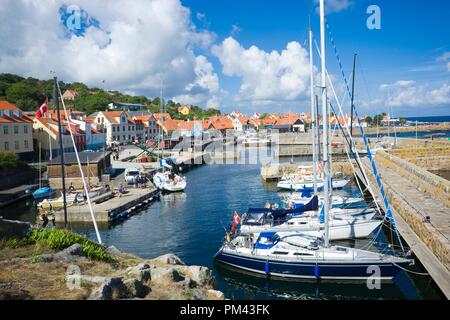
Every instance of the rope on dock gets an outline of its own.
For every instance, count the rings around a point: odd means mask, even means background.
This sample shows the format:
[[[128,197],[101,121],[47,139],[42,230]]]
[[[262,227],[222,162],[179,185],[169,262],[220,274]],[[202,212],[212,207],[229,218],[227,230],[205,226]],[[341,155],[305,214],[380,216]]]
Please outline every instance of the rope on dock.
[[[403,270],[406,272],[417,275],[424,276],[430,276],[430,274],[428,273],[423,273],[410,270],[407,269],[393,262],[394,265]]]

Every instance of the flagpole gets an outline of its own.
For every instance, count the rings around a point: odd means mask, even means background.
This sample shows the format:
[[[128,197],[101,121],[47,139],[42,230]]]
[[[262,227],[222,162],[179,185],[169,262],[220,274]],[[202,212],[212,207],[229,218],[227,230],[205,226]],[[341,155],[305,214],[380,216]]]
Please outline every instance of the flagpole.
[[[62,186],[63,199],[64,219],[64,225],[66,229],[67,227],[67,203],[66,199],[65,176],[65,171],[64,164],[65,166],[64,157],[64,152],[62,136],[62,130],[60,113],[59,102],[59,96],[57,86],[57,77],[54,77],[54,95],[56,111],[57,111],[58,125],[59,144],[61,159],[61,164]]]

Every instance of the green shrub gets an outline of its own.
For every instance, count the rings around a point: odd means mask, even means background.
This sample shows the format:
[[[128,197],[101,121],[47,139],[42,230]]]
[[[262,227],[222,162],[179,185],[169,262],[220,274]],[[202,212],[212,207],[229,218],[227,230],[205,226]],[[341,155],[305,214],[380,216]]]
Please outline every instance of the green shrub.
[[[13,168],[15,168],[20,162],[18,155],[12,152],[0,152],[0,169]]]
[[[114,259],[111,255],[106,252],[97,244],[80,235],[61,229],[51,229],[49,230],[46,229],[42,230],[34,230],[27,235],[24,240],[26,244],[34,244],[38,243],[45,244],[55,250],[62,250],[76,243],[82,245],[84,255],[92,260],[107,261],[113,261]]]

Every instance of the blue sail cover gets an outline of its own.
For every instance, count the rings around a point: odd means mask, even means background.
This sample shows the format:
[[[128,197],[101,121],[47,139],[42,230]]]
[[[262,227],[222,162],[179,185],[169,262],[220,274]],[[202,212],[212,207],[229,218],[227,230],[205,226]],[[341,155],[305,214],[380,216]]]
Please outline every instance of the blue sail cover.
[[[310,201],[310,202],[300,207],[292,209],[275,209],[275,210],[267,208],[249,208],[246,214],[268,213],[272,215],[274,219],[276,219],[284,217],[289,214],[296,215],[298,215],[306,211],[313,211],[318,209],[318,196],[314,196]]]

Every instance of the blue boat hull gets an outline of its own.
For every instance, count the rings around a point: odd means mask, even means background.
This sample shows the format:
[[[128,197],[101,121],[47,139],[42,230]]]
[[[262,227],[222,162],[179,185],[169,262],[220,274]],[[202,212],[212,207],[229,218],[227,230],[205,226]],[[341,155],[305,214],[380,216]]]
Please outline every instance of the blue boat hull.
[[[35,199],[40,199],[49,197],[56,193],[56,190],[48,187],[42,187],[44,188],[40,188],[34,191],[32,194]]]
[[[321,261],[313,262],[301,261],[287,262],[271,260],[267,260],[260,258],[236,255],[220,251],[215,255],[214,259],[225,264],[248,271],[263,274],[280,277],[295,278],[345,279],[354,280],[360,280],[369,278],[373,276],[373,270],[368,268],[374,265],[378,266],[381,272],[377,277],[384,279],[391,279],[397,275],[401,269],[396,265],[389,262],[377,263],[334,263]],[[409,262],[397,264],[402,267],[408,266]]]

